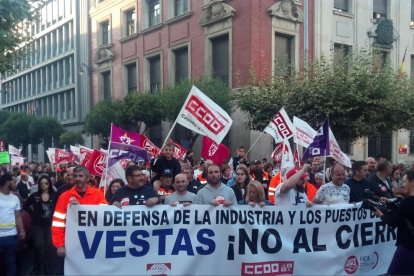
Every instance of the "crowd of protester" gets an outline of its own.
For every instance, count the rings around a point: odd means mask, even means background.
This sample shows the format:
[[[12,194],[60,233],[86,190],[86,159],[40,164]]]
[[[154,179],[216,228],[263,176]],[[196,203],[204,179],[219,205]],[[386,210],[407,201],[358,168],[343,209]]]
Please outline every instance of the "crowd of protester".
[[[262,207],[268,205],[284,206],[303,205],[310,208],[316,204],[327,204],[355,203],[366,200],[376,200],[381,203],[386,204],[400,198],[402,202],[400,208],[391,214],[385,214],[377,209],[372,210],[389,224],[398,227],[397,251],[398,259],[394,259],[389,272],[393,274],[414,273],[412,266],[407,265],[414,257],[414,213],[408,211],[413,205],[414,170],[403,162],[393,165],[384,158],[379,157],[375,159],[370,157],[365,160],[352,161],[352,168],[346,168],[333,160],[317,157],[300,167],[289,169],[283,177],[280,173],[280,160],[274,160],[269,163],[267,159],[248,161],[244,147],[238,147],[236,156],[232,157],[229,164],[218,165],[209,160],[201,160],[196,164],[192,156],[193,152],[189,151],[186,158],[179,160],[173,157],[173,145],[167,144],[163,149],[163,155],[152,160],[148,166],[143,168],[131,162],[125,170],[125,181],[121,179],[114,179],[106,186],[105,194],[99,186],[100,178],[90,175],[86,169],[75,164],[62,164],[56,168],[48,164],[35,163],[18,166],[2,166],[0,172],[0,274],[13,275],[51,275],[62,274],[65,254],[64,240],[65,222],[67,206],[71,204],[111,204],[121,208],[128,205],[145,205],[149,207],[159,204],[178,205],[205,204],[229,206],[238,204]]]

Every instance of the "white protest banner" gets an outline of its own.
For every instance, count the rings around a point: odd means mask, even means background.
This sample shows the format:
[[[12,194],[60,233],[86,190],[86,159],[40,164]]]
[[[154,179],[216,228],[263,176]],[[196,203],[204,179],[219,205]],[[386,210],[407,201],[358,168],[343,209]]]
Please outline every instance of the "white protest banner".
[[[264,132],[270,134],[274,139],[276,143],[278,143],[282,142],[284,138],[288,139],[294,136],[296,131],[296,130],[285,110],[283,106],[280,110],[274,117],[268,125],[264,130]]]
[[[395,247],[396,231],[359,205],[344,204],[340,205],[304,207],[300,206],[288,207],[267,206],[263,208],[247,206],[215,207],[208,205],[193,205],[188,207],[160,205],[149,208],[142,206],[127,206],[120,209],[114,206],[98,206],[70,205],[66,221],[66,242],[65,275],[262,275],[344,275],[348,274],[365,275],[379,275],[386,272],[391,260]]]
[[[329,133],[330,151],[330,156],[340,163],[341,164],[349,168],[353,167],[352,166],[350,158],[343,152],[342,152],[334,135],[330,127],[329,129]]]
[[[308,123],[295,116],[293,118],[293,123],[296,129],[296,133],[294,137],[294,143],[298,144],[306,148],[312,143],[317,131],[312,128]]]
[[[24,164],[24,157],[17,156],[13,155],[10,155],[10,162],[12,166],[16,165],[20,164],[18,165]]]
[[[180,124],[185,127],[195,132],[208,137],[218,144],[220,144],[228,132],[233,122],[229,115],[219,106],[197,88],[198,87],[193,86],[177,118],[176,123]]]
[[[9,144],[8,149],[10,155],[20,156],[21,154],[21,149],[19,149],[11,145],[10,146]]]

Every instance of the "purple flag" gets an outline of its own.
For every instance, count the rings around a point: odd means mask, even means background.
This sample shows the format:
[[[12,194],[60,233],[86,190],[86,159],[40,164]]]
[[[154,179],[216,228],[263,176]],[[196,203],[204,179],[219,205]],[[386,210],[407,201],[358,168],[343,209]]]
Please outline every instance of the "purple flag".
[[[112,124],[111,127],[111,141],[113,142],[125,144],[130,145],[140,146],[140,143],[141,135],[138,133],[124,130],[120,128],[114,124]]]
[[[120,143],[112,142],[111,141],[109,146],[108,163],[108,168],[115,164],[117,162],[121,160],[127,160],[136,162],[140,161],[144,161],[146,164],[148,161],[148,155],[146,150],[140,147],[132,145]]]
[[[326,118],[323,124],[318,131],[313,140],[313,141],[306,150],[303,155],[303,159],[304,161],[317,156],[326,156],[330,155],[329,131],[329,118]]]

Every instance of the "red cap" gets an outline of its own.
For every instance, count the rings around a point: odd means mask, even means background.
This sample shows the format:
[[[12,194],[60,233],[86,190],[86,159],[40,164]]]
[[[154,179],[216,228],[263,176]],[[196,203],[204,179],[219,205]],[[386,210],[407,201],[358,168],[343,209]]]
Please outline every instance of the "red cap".
[[[299,170],[295,168],[294,168],[290,170],[289,170],[286,175],[287,180],[288,179],[298,172]],[[302,174],[301,179],[304,179],[308,177],[308,173],[306,172]]]

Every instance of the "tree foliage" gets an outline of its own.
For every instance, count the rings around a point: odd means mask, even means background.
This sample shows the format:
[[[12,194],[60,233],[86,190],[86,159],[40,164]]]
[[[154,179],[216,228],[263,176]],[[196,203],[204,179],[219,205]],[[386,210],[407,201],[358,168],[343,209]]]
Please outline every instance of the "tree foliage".
[[[331,127],[337,138],[354,140],[358,138],[386,131],[410,127],[413,123],[414,117],[414,97],[411,83],[398,72],[393,70],[387,62],[385,65],[379,64],[376,53],[361,50],[340,59],[330,60],[324,58],[314,61],[307,73],[300,72],[284,77],[276,77],[261,83],[252,82],[250,86],[240,90],[235,94],[237,105],[248,114],[250,128],[262,131],[283,105],[290,116],[294,115],[306,121],[315,128],[319,127],[325,118],[329,115]]]
[[[110,134],[110,129],[111,123],[120,124],[120,116],[122,108],[122,103],[118,101],[113,102],[105,100],[96,104],[93,108],[88,114],[85,119],[85,131],[90,134],[99,136],[104,142],[104,144],[108,143],[108,138]]]
[[[29,144],[36,144],[43,143],[47,147],[51,145],[52,137],[56,142],[63,131],[63,128],[59,122],[54,118],[50,117],[42,117],[38,118],[34,116],[30,116],[25,113],[14,113],[0,112],[0,118],[3,116],[8,115],[6,120],[0,125],[0,137],[5,140],[10,144],[17,146],[21,145],[25,146]]]
[[[164,111],[162,107],[160,98],[161,94],[159,93],[154,94],[146,93],[131,93],[126,96],[123,100],[121,105],[120,122],[121,126],[126,129],[140,132],[144,132],[146,128],[155,126],[161,122],[164,118]],[[145,125],[145,128],[142,126]]]
[[[36,17],[36,8],[43,2],[39,0],[1,0],[0,3],[0,73],[4,72],[12,68],[13,60],[18,56],[24,54],[22,49],[19,48],[23,43],[28,41],[30,37],[29,36],[30,25]]]
[[[61,134],[59,138],[59,144],[62,145],[75,145],[84,144],[84,139],[81,133],[80,132],[76,132],[66,131]]]
[[[97,135],[104,140],[103,147],[107,144],[110,133],[110,124],[114,123],[127,130],[144,132],[146,128],[158,125],[162,120],[171,121],[175,121],[193,85],[189,80],[173,86],[167,88],[163,91],[155,94],[139,92],[129,94],[121,101],[115,102],[105,101],[98,103],[86,117],[85,122],[85,131],[92,135]],[[211,78],[203,78],[195,82],[195,85],[215,102],[228,112],[232,111],[231,92],[228,86],[219,79]]]
[[[33,119],[28,129],[29,135],[31,138],[31,143],[37,144],[42,142],[46,148],[52,145],[52,139],[57,144],[59,137],[64,131],[62,126],[55,118],[51,117],[42,117],[35,119]]]

